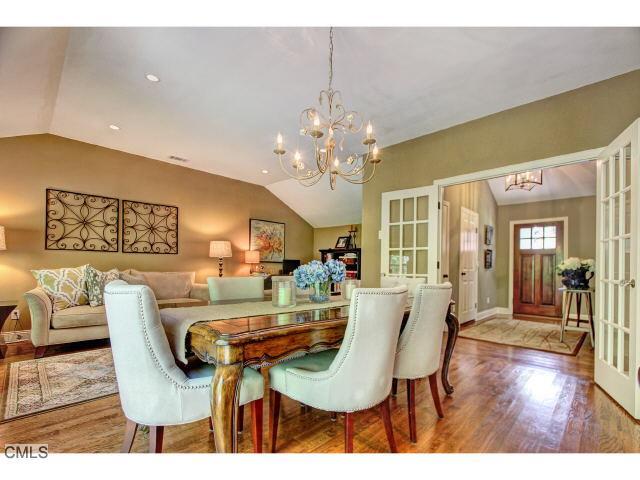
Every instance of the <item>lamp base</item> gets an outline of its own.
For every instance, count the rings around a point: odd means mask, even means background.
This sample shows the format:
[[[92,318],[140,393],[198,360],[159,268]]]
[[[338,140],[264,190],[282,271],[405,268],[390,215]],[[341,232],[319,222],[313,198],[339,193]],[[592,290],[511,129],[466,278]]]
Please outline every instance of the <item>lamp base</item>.
[[[218,262],[219,268],[219,277],[222,277],[223,275],[223,260],[220,256],[219,260],[219,264]]]

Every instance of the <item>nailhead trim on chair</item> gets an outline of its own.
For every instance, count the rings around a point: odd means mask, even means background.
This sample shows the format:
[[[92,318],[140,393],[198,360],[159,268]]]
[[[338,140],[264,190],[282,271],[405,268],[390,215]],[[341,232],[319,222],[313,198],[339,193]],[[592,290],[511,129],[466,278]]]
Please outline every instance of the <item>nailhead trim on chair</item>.
[[[121,292],[108,292],[107,295],[136,295],[138,302],[138,306],[142,320],[142,327],[146,345],[149,352],[153,360],[157,367],[170,382],[179,388],[186,390],[195,389],[210,388],[210,385],[187,386],[176,381],[164,368],[160,363],[151,345],[146,324],[146,317],[145,319],[141,293],[136,291],[125,291]]]
[[[355,337],[358,325],[357,320],[358,302],[361,295],[383,296],[392,295],[397,295],[405,292],[382,292],[378,289],[362,289],[356,293],[354,308],[354,324],[353,333],[350,338],[347,347],[346,352],[342,360],[333,373],[326,377],[318,379],[314,378],[310,378],[290,371],[285,371],[285,373],[305,380],[319,382],[328,380],[334,377],[340,370],[342,366],[347,359],[350,352],[353,341]],[[380,401],[377,402],[349,412],[349,413],[368,409],[378,405]],[[310,403],[309,406],[314,407]]]

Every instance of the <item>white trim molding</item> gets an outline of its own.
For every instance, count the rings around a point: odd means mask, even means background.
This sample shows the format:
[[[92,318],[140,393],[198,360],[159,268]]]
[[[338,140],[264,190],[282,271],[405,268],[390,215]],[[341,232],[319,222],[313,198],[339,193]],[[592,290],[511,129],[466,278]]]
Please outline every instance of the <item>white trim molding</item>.
[[[488,309],[481,311],[479,311],[476,316],[476,321],[480,321],[491,317],[497,316],[499,313],[499,307],[495,307],[493,308]]]

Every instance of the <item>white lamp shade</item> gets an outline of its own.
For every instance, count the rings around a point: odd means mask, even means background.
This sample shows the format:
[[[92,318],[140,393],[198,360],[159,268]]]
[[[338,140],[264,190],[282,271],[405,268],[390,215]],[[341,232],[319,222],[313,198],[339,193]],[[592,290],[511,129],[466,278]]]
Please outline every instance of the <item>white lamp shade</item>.
[[[4,226],[0,226],[0,250],[6,250],[5,231],[5,230]]]
[[[230,241],[210,241],[210,248],[209,257],[216,258],[223,258],[232,257],[231,245]]]
[[[250,264],[259,264],[260,262],[260,252],[256,250],[248,250],[250,251],[245,251],[245,263]]]

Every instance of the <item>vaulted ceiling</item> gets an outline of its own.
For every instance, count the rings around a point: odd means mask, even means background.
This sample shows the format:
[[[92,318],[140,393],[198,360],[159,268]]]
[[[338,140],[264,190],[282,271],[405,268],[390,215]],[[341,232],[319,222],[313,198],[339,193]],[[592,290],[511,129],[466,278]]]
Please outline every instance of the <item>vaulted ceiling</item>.
[[[339,182],[336,192],[329,192],[328,182],[321,182],[313,193],[298,186],[281,172],[272,153],[275,134],[281,130],[288,145],[307,146],[297,133],[299,111],[316,103],[318,91],[327,85],[328,28],[0,28],[0,137],[41,133],[49,133],[173,163],[172,155],[189,159],[185,166],[266,186],[316,227],[335,224],[338,217],[321,213],[342,210],[339,222],[360,223],[361,188]],[[389,145],[640,68],[640,28],[336,28],[334,86],[342,91],[345,104],[374,122],[381,147]],[[159,76],[160,82],[147,81],[146,74]],[[384,162],[378,175],[386,175]]]

